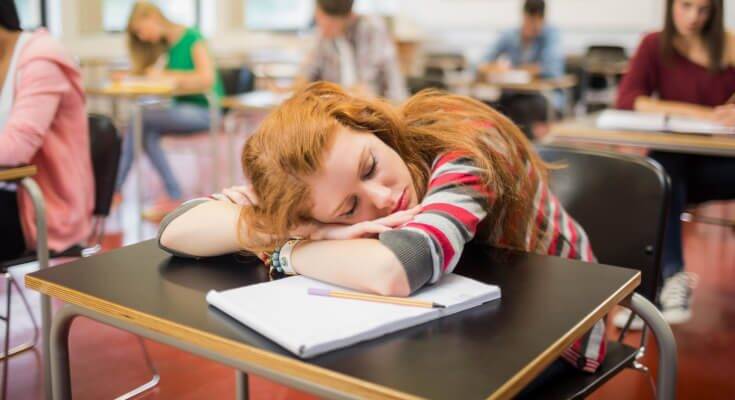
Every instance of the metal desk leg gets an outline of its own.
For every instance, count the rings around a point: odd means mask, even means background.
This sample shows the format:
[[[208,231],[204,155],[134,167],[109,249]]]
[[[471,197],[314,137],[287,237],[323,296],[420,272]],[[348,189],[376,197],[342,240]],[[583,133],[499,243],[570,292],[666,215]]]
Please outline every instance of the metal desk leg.
[[[143,209],[143,174],[141,162],[143,151],[143,117],[142,112],[143,106],[138,98],[132,102],[131,112],[133,128],[132,132],[134,137],[128,139],[133,141],[133,160],[134,176],[134,185],[136,193],[136,229],[136,235],[135,242],[143,240],[143,225],[141,220]]]
[[[236,400],[247,400],[249,397],[249,386],[248,375],[240,370],[235,371],[236,377]]]
[[[554,100],[553,91],[545,90],[540,92],[544,98],[546,102],[546,114],[547,123],[550,123],[554,121]]]
[[[62,400],[71,399],[71,385],[69,361],[69,331],[74,318],[78,315],[71,307],[65,305],[56,313],[51,326],[51,331],[50,356],[52,380],[53,400]]]
[[[21,180],[21,185],[29,194],[32,200],[36,221],[36,252],[40,270],[48,268],[49,262],[49,257],[47,231],[47,226],[44,200],[40,188],[32,178],[28,177]],[[49,338],[51,322],[51,302],[49,296],[41,294],[41,319],[42,341],[42,352],[44,356],[44,382],[45,398],[51,399],[51,374],[49,360],[50,349],[49,346]]]
[[[650,302],[641,295],[634,293],[627,301],[630,309],[642,318],[646,325],[650,327],[657,342],[659,354],[657,385],[657,398],[660,400],[671,400],[675,399],[676,386],[677,361],[676,345],[674,337],[670,327],[665,321],[659,310]]]

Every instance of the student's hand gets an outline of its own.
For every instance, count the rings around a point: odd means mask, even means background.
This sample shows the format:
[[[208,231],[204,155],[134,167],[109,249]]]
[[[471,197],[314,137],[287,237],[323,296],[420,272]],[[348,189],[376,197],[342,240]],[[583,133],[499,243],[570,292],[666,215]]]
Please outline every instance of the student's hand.
[[[374,237],[381,233],[398,227],[412,220],[421,210],[420,205],[413,208],[388,215],[384,217],[370,221],[365,221],[351,225],[337,224],[327,224],[313,223],[299,228],[292,233],[292,237],[299,237],[314,240],[341,240]]]
[[[727,126],[735,127],[735,104],[725,104],[714,109],[713,117],[713,121],[720,124]]]
[[[153,67],[151,67],[145,71],[144,75],[146,78],[155,79],[161,79],[165,77],[165,71],[159,68]]]
[[[223,189],[220,193],[213,194],[212,197],[218,200],[227,201],[240,206],[258,205],[258,200],[257,198],[251,184],[244,184],[246,185],[235,186]]]

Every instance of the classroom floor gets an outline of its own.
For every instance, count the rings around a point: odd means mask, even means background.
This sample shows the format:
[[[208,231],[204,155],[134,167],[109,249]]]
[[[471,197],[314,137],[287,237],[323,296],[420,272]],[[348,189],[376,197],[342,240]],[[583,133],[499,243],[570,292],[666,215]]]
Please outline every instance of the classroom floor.
[[[679,360],[678,399],[735,399],[735,365],[732,361],[735,351],[735,230],[717,226],[689,223],[684,226],[685,254],[688,270],[699,274],[700,278],[694,301],[694,318],[688,323],[673,328],[677,342]],[[112,398],[146,381],[149,377],[137,340],[130,334],[81,318],[73,323],[70,351],[74,400]],[[160,385],[141,399],[208,399],[233,398],[235,390],[234,373],[232,369],[161,344],[145,341],[161,377]],[[40,355],[36,349],[10,359],[8,399],[42,399]],[[606,384],[590,398],[597,400],[610,399],[653,399],[649,377],[634,371],[625,371]],[[113,249],[130,240],[125,238],[132,230],[128,199],[108,219],[108,233],[105,238],[104,249]],[[311,399],[315,397],[252,376],[250,386],[252,399]],[[18,343],[32,334],[32,326],[19,301],[13,303],[12,343]],[[201,186],[189,180],[205,175],[199,171],[191,171],[191,159],[171,156],[177,171],[196,172],[178,175],[189,177],[183,187],[191,195]],[[709,215],[735,219],[735,203],[706,205],[699,210]],[[154,198],[161,185],[153,179],[145,179],[147,199]],[[655,375],[656,350],[652,345],[643,361]],[[30,266],[14,270],[14,276],[22,281],[22,274],[34,270]],[[38,316],[38,295],[27,290]],[[147,226],[146,235],[153,235],[156,226]],[[630,335],[629,340],[633,343],[639,341],[637,335]],[[610,328],[612,338],[615,328]]]

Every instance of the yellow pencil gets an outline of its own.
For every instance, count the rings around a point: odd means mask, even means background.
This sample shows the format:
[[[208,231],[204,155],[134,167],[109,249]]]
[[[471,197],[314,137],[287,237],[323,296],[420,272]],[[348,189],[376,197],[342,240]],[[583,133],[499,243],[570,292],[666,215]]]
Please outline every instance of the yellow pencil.
[[[445,308],[445,306],[434,302],[410,299],[406,298],[385,296],[375,295],[360,293],[337,291],[328,289],[316,288],[308,288],[308,294],[322,296],[358,300],[384,303],[417,307],[428,308]]]

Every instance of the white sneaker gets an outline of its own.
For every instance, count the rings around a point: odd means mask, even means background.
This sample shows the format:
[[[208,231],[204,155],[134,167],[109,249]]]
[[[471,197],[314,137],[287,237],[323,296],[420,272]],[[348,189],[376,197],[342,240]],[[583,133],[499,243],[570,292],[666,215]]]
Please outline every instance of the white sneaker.
[[[660,294],[660,302],[664,319],[671,325],[684,323],[690,320],[692,315],[691,307],[693,290],[696,286],[698,279],[697,274],[686,272],[680,272],[665,280],[663,288]]]
[[[631,314],[631,310],[627,308],[620,308],[618,312],[613,316],[612,322],[614,326],[621,329],[625,326]],[[644,323],[640,317],[636,315],[630,325],[628,329],[631,330],[642,330]]]

